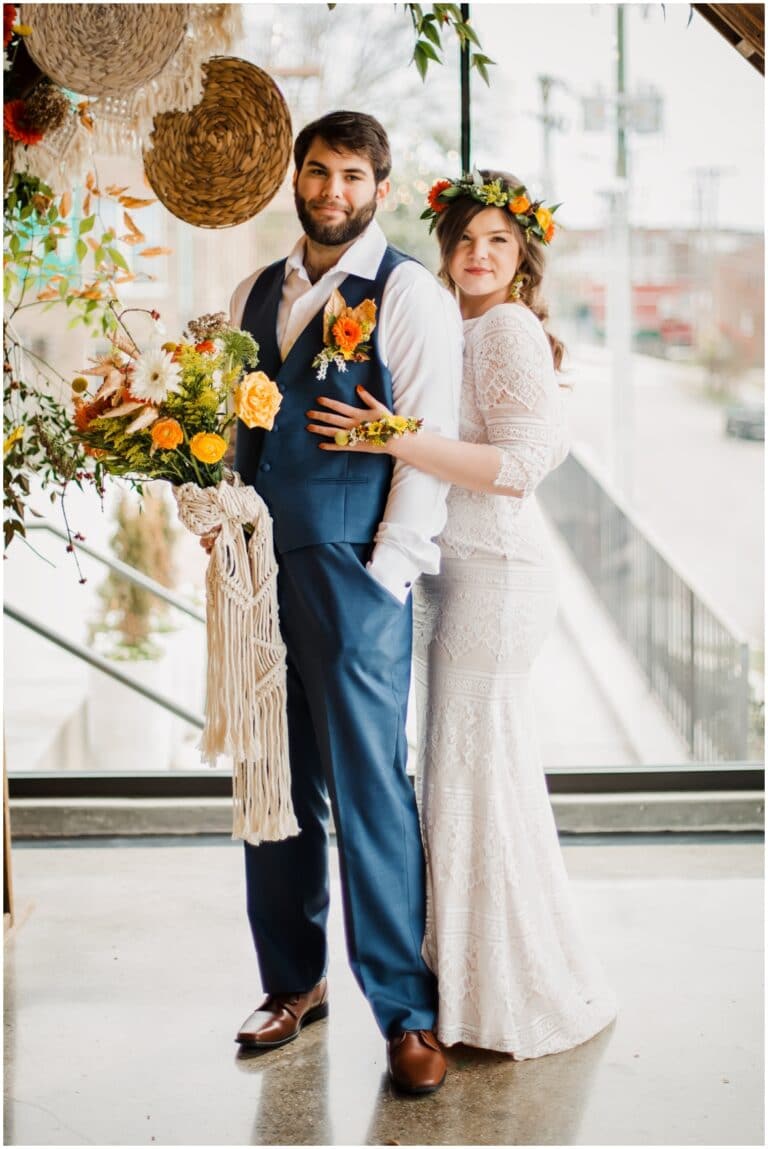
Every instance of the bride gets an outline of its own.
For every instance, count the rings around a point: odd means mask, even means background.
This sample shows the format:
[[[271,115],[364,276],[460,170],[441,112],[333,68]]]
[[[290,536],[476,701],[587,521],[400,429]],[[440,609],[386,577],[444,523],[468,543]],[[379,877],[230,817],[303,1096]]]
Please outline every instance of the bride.
[[[417,785],[428,871],[428,908],[424,954],[439,981],[438,1037],[446,1045],[460,1042],[528,1059],[566,1050],[594,1036],[615,1017],[615,1001],[583,938],[572,903],[536,739],[529,679],[533,661],[553,624],[556,610],[556,574],[534,492],[537,485],[567,454],[558,372],[563,345],[542,326],[548,314],[540,295],[546,249],[555,234],[553,210],[531,201],[522,183],[506,172],[484,171],[470,178],[438,181],[429,193],[427,212],[440,244],[442,281],[457,294],[463,318],[465,344],[459,443],[394,418],[365,391],[358,392],[365,409],[321,398],[309,430],[336,441],[320,444],[324,450],[382,451],[452,483],[446,525],[439,539],[442,555],[440,575],[422,577],[414,589],[414,648],[419,737]]]

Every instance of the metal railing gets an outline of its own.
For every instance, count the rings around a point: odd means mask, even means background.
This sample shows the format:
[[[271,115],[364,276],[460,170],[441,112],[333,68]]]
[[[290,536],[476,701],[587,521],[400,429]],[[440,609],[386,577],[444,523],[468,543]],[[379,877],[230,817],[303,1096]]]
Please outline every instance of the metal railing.
[[[43,531],[60,538],[133,584],[149,592],[198,622],[205,623],[205,615],[190,604],[174,595],[165,587],[150,578],[135,568],[101,552],[91,547],[84,542],[68,535],[65,530],[47,521],[27,523],[27,531]]]
[[[652,690],[688,746],[693,758],[702,762],[746,760],[749,756],[749,643],[683,577],[655,543],[577,453],[572,453],[540,488],[540,502],[639,663]]]
[[[113,662],[102,657],[83,645],[75,642],[23,612],[8,604],[4,604],[3,611],[6,616],[49,641],[103,673],[192,725],[202,729],[205,723],[201,716],[181,706],[166,696],[139,682],[123,671]]]
[[[27,614],[8,604],[4,604],[4,614],[27,629],[32,631],[91,666],[195,727],[202,729],[204,725],[203,717],[181,706],[168,697],[136,680],[119,668],[115,662],[104,658],[82,644],[73,641]],[[165,587],[136,569],[111,556],[106,555],[75,538],[71,539],[63,529],[47,521],[27,523],[27,530],[49,533],[69,543],[127,581],[149,592],[200,623],[205,623],[205,615],[186,601],[176,596]]]

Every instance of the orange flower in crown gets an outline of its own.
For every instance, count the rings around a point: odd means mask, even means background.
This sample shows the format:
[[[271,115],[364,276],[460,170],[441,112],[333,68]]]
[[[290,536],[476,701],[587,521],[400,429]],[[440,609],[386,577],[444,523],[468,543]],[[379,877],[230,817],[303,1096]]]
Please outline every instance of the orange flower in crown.
[[[528,212],[531,206],[529,199],[524,195],[519,195],[511,199],[508,203],[508,210],[514,214],[523,214]]]
[[[427,200],[430,207],[433,211],[439,213],[443,211],[447,208],[448,204],[439,200],[440,194],[452,185],[450,180],[445,179],[443,180],[438,180],[431,188],[427,196]]]

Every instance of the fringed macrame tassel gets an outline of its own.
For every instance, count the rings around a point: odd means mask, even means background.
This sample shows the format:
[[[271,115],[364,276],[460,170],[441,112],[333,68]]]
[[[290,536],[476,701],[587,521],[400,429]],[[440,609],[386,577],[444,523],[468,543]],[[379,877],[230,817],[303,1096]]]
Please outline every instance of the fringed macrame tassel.
[[[281,840],[299,833],[292,805],[287,733],[285,648],[280,635],[277,587],[271,520],[265,504],[252,488],[242,486],[238,478],[234,483],[203,489],[189,483],[174,490],[182,523],[195,534],[204,535],[219,526],[207,572],[207,686],[205,724],[200,744],[203,760],[212,766],[223,753],[233,758],[233,836],[252,843]],[[242,524],[253,524],[253,533],[247,547]]]

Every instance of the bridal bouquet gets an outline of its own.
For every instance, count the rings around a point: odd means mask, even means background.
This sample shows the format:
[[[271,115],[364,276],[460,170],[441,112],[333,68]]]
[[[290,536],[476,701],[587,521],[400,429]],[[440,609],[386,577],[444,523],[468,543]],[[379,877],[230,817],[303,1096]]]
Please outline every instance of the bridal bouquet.
[[[262,498],[225,467],[229,428],[238,416],[249,426],[271,429],[282,398],[276,384],[262,372],[248,371],[258,362],[258,346],[248,333],[230,326],[223,314],[207,315],[189,323],[182,341],[160,343],[157,329],[145,348],[140,347],[125,324],[126,310],[117,315],[117,329],[110,334],[111,349],[98,357],[74,381],[74,436],[94,459],[96,470],[123,477],[140,487],[147,479],[171,482],[183,525],[201,537],[217,530],[207,574],[207,627],[208,659],[205,725],[200,746],[205,761],[213,765],[221,753],[233,756],[234,835],[254,844],[264,840],[278,840],[299,833],[291,802],[285,710],[285,649],[280,636],[271,520]],[[100,380],[91,394],[86,375]]]

